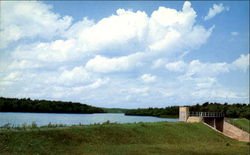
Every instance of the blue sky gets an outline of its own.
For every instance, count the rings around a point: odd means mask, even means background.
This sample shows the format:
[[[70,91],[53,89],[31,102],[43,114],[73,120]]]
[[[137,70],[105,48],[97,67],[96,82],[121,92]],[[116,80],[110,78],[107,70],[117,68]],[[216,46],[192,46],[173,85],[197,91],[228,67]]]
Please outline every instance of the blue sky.
[[[249,1],[185,1],[105,1],[54,1],[8,2],[1,2],[0,57],[0,96],[11,97],[73,101],[104,107],[120,107],[127,108],[150,107],[164,107],[174,105],[190,105],[207,101],[227,103],[243,102],[249,103]]]

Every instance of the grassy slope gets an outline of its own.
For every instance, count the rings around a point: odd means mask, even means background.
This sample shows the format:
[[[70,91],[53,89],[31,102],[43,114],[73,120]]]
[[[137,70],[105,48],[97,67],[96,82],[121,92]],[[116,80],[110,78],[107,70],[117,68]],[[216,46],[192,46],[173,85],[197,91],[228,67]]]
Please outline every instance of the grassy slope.
[[[243,129],[244,130],[249,132],[250,134],[250,120],[249,120],[245,118],[241,118],[235,119],[229,118],[231,119],[228,119],[230,123],[231,123],[238,127]]]
[[[148,123],[126,124],[112,124],[100,125],[80,126],[51,129],[36,129],[28,131],[0,131],[0,146],[1,154],[34,154],[38,153],[47,154],[126,154],[176,154],[224,154],[229,155],[244,154],[248,153],[249,146],[245,143],[230,139],[218,133],[206,126],[200,123],[174,123],[161,122],[157,123]]]

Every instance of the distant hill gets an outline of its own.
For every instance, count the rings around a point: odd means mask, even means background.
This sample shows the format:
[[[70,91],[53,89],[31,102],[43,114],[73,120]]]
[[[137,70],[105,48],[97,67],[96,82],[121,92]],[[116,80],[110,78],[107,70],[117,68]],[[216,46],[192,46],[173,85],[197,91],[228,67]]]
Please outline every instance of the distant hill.
[[[104,111],[108,113],[125,113],[130,110],[132,109],[117,108],[103,108]]]
[[[32,100],[28,98],[24,98],[20,99],[16,98],[8,98],[0,97],[0,112],[28,112],[47,113],[105,113],[105,111],[101,108],[95,107],[88,105],[79,103],[69,102],[59,101],[39,100]]]

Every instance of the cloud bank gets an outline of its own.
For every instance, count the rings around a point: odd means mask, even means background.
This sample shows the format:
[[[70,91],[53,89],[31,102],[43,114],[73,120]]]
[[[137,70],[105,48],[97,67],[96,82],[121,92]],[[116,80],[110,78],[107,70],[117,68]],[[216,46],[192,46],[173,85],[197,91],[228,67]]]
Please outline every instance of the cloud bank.
[[[72,22],[72,16],[62,16],[52,11],[52,6],[39,2],[34,1],[30,2],[1,2],[2,21],[0,35],[5,37],[1,37],[1,48],[9,53],[5,63],[7,68],[1,68],[0,85],[0,95],[12,97],[26,97],[78,101],[105,107],[132,107],[165,106],[172,104],[183,104],[187,101],[194,102],[209,99],[223,100],[227,97],[245,100],[246,94],[238,94],[224,87],[218,82],[217,77],[222,74],[231,72],[235,70],[246,72],[249,67],[249,55],[242,55],[231,63],[220,62],[214,63],[205,63],[198,60],[187,62],[183,60],[183,56],[204,45],[212,34],[214,27],[206,27],[196,22],[197,14],[189,2],[184,2],[182,9],[178,10],[161,6],[150,14],[140,10],[133,11],[120,8],[113,14],[97,21],[84,17],[80,21]],[[226,9],[222,4],[214,6],[205,18],[209,19]],[[9,9],[14,10],[9,13]]]

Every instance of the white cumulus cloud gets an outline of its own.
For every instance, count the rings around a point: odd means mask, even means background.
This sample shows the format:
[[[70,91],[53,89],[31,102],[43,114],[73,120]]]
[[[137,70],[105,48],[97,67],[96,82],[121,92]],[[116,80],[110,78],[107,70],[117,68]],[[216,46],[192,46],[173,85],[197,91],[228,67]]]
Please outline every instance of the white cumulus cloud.
[[[73,61],[84,57],[91,56],[101,55],[114,61],[120,57],[119,61],[139,51],[144,52],[147,58],[158,56],[158,52],[168,56],[172,53],[187,51],[198,48],[205,43],[207,39],[212,33],[212,28],[206,29],[202,26],[195,23],[196,13],[191,6],[191,2],[185,2],[181,11],[164,7],[160,7],[150,15],[148,15],[142,11],[136,11],[134,12],[130,10],[118,9],[115,14],[97,21],[96,23],[86,17],[72,25],[62,35],[66,39],[55,40],[48,42],[41,42],[30,44],[20,45],[15,49],[13,54],[16,59],[20,59],[28,61],[39,62],[45,63],[46,61],[55,62]],[[47,14],[53,14],[47,5]],[[110,58],[108,51],[112,51],[114,56]],[[55,14],[56,18],[52,21],[57,23],[56,19],[59,20],[59,16]],[[55,32],[49,32],[49,34],[56,34],[56,29]],[[47,31],[43,33],[41,30],[41,34],[47,34]],[[40,6],[39,2],[36,7]],[[126,52],[121,53],[122,50]],[[25,28],[29,28],[27,25]]]
[[[140,66],[140,64],[139,60],[141,59],[142,55],[142,53],[134,53],[136,54],[132,54],[132,55],[115,58],[109,58],[98,55],[94,58],[89,60],[86,64],[85,68],[88,70],[96,72],[104,73],[120,71],[125,71],[135,66]]]
[[[142,82],[148,83],[156,81],[156,76],[149,74],[143,74],[141,77],[141,79],[144,81]]]
[[[167,70],[171,71],[184,73],[184,77],[181,78],[189,78],[187,79],[194,77],[213,77],[223,73],[229,72],[230,70],[230,64],[224,63],[225,62],[211,63],[205,63],[201,62],[198,60],[194,60],[188,63],[187,63],[183,61],[179,61],[168,63],[165,66]]]
[[[231,63],[220,62],[214,63],[205,63],[201,62],[198,60],[193,60],[188,63],[181,60],[180,61],[170,62],[165,65],[166,69],[170,71],[177,72],[185,73],[185,78],[198,77],[214,77],[220,74],[229,72],[236,69],[241,70],[246,72],[249,67],[249,54],[245,54],[247,55],[242,55]]]
[[[85,83],[91,81],[91,75],[86,71],[85,70],[83,67],[76,67],[69,71],[70,70],[67,70],[63,71],[60,76],[59,75],[58,82],[59,82],[63,84],[70,84],[81,83]]]
[[[186,66],[185,62],[181,61],[179,61],[175,62],[167,63],[165,66],[168,70],[173,71],[180,72],[185,70]]]
[[[14,41],[17,41],[25,37],[30,37],[28,38],[37,37],[41,37],[46,39],[50,38],[54,36],[61,35],[71,24],[72,18],[68,16],[61,17],[61,16],[51,11],[52,6],[44,4],[45,3],[34,1],[25,2],[17,1],[2,1],[1,4],[1,24],[0,39],[1,45],[0,43],[0,48],[4,48],[8,46],[8,44]]]
[[[213,8],[209,8],[209,12],[208,13],[204,18],[204,20],[208,20],[212,18],[218,14],[224,11],[229,11],[229,7],[227,7],[223,6],[222,2],[221,4],[215,4],[214,3]]]
[[[241,70],[246,71],[247,71],[247,70],[249,67],[249,54],[245,54],[247,55],[242,55],[232,63],[233,67],[234,67]]]

